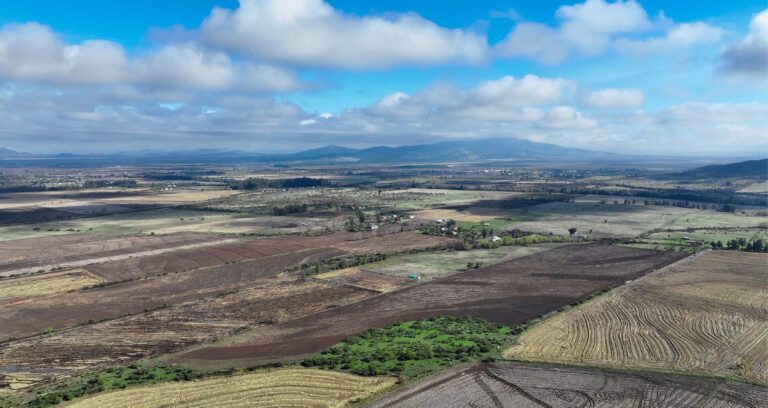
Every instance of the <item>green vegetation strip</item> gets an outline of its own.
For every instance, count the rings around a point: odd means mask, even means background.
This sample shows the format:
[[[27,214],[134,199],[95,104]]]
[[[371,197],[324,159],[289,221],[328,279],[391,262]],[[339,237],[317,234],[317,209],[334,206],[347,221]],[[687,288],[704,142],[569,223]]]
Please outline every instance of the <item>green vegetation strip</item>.
[[[385,375],[396,375],[406,377],[415,377],[453,364],[483,359],[492,359],[508,341],[510,337],[521,333],[526,327],[520,326],[512,328],[480,319],[440,316],[416,321],[398,323],[385,328],[369,330],[333,346],[317,356],[304,360],[301,364],[307,367],[317,367],[349,372],[355,374],[368,376]]]

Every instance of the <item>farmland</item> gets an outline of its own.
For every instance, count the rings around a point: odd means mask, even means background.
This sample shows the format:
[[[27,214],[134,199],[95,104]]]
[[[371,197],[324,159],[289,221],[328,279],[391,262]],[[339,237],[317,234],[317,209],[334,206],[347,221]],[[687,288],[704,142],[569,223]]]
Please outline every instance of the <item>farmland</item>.
[[[456,408],[469,406],[476,407],[592,407],[599,408],[650,406],[655,407],[677,406],[714,408],[737,407],[758,407],[768,405],[768,390],[761,387],[716,379],[603,370],[599,369],[513,362],[508,363],[464,365],[407,386],[365,406],[372,408],[427,407]]]
[[[282,369],[222,378],[216,378],[184,383],[172,383],[108,393],[78,401],[67,406],[75,408],[109,407],[123,407],[156,408],[169,406],[180,407],[205,407],[288,406],[315,407],[339,407],[393,385],[396,379],[390,377],[363,377],[324,370],[295,369]]]
[[[528,210],[535,213],[550,214],[544,217],[514,224],[514,228],[532,232],[561,234],[572,227],[583,233],[595,238],[604,237],[635,237],[645,232],[661,226],[690,212],[689,209],[673,207],[636,205],[632,206],[620,204],[604,204],[600,202],[582,201],[584,202],[559,202],[543,204],[532,207]]]
[[[696,258],[664,269],[637,280],[604,296],[554,317],[525,333],[504,355],[509,358],[597,365],[605,366],[679,371],[741,378],[764,384],[768,383],[768,290],[765,286],[767,255],[716,251],[704,253]]]
[[[568,245],[470,272],[438,279],[288,322],[242,334],[173,357],[169,360],[176,363],[186,363],[205,367],[299,358],[318,352],[348,337],[362,332],[369,328],[383,327],[392,323],[439,315],[469,316],[482,318],[493,322],[511,325],[532,319],[587,295],[636,277],[680,258],[679,254],[600,245]]]
[[[198,299],[248,287],[253,279],[271,277],[291,267],[341,255],[389,252],[447,244],[452,240],[439,237],[426,237],[406,232],[389,236],[373,237],[364,233],[343,233],[312,237],[281,237],[220,245],[215,247],[190,250],[164,255],[107,262],[103,265],[88,266],[89,271],[115,284],[83,290],[75,297],[65,293],[44,297],[33,302],[0,307],[0,338],[24,337],[39,333],[47,328],[60,329],[88,321],[97,321]]]
[[[0,366],[15,368],[11,371],[0,371],[0,388],[22,389],[77,375],[84,372],[108,368],[114,365],[160,355],[249,328],[267,326],[324,310],[371,296],[370,291],[311,282],[301,282],[287,275],[275,278],[253,280],[250,288],[222,296],[200,300],[140,314],[82,326],[6,343],[0,350]],[[53,363],[56,369],[50,370]]]
[[[133,188],[86,188],[82,178],[94,177],[105,184],[116,178],[112,170],[92,169],[71,178],[81,182],[79,190],[0,194],[0,406],[47,406],[57,401],[78,406],[142,406],[228,404],[235,400],[282,404],[345,406],[379,394],[373,405],[459,406],[528,406],[530,394],[552,406],[634,406],[638,405],[761,406],[764,388],[713,378],[692,378],[682,372],[766,384],[765,321],[765,284],[757,270],[766,261],[755,254],[719,250],[668,268],[715,239],[766,239],[766,212],[752,204],[729,208],[712,198],[729,197],[725,192],[683,192],[702,201],[671,203],[629,193],[682,194],[672,181],[628,177],[620,170],[554,170],[517,165],[503,170],[459,165],[417,168],[378,165],[280,168],[260,165],[205,170],[186,176],[176,170],[129,168],[119,173],[138,180]],[[57,180],[68,170],[39,173],[18,171],[21,179]],[[733,192],[733,200],[756,203],[755,194]],[[509,361],[505,359],[574,364],[581,368]],[[610,371],[627,368],[662,371],[666,374]],[[317,183],[315,187],[292,187],[286,180]],[[266,187],[245,189],[249,176]],[[740,189],[751,184],[743,180],[730,185]],[[390,396],[380,395],[407,383]]]
[[[533,246],[519,246],[503,247],[492,249],[481,249],[470,251],[461,251],[417,254],[405,256],[366,266],[363,270],[406,278],[413,274],[419,275],[421,281],[427,281],[465,271],[468,264],[487,266],[529,255],[555,247],[561,244],[541,244]]]

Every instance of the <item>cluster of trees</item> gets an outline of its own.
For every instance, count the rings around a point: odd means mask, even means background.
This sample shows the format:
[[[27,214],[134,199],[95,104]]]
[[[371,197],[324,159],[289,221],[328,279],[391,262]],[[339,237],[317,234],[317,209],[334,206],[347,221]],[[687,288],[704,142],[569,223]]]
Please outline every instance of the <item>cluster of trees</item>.
[[[373,263],[382,261],[387,259],[387,254],[381,253],[375,253],[377,254],[357,255],[351,257],[331,259],[327,259],[320,261],[303,264],[299,268],[303,270],[302,275],[317,274],[327,271],[341,269]],[[312,271],[309,274],[306,270]]]
[[[454,227],[451,220],[444,224],[429,225],[423,228],[422,232],[426,234],[457,237],[463,241],[463,249],[468,250],[475,248],[483,248],[488,249],[497,248],[503,246],[526,246],[539,243],[554,242],[569,242],[572,238],[562,235],[538,235],[533,233],[517,230],[505,232],[495,241],[490,240],[494,235],[494,229],[490,227],[479,227],[475,226],[472,228]]]
[[[253,178],[249,178],[242,180],[233,180],[228,183],[229,188],[235,190],[254,190],[268,188],[291,188],[318,187],[329,186],[330,182],[324,179],[305,177],[301,177],[299,178],[277,179]]]
[[[121,179],[119,180],[86,180],[83,184],[83,188],[89,189],[92,188],[115,187],[137,187],[137,182],[132,179]]]
[[[426,367],[431,360],[433,367],[439,366],[441,362],[464,361],[474,358],[479,358],[497,349],[506,341],[504,326],[480,319],[440,316],[414,322],[396,324],[382,329],[372,329],[344,341],[330,348],[317,356],[304,360],[301,364],[308,367],[318,367],[343,370],[360,375],[397,375],[415,366]]]
[[[710,244],[713,248],[720,249],[737,250],[749,252],[768,252],[768,246],[761,238],[753,241],[748,241],[743,238],[728,240],[724,245],[722,241],[711,241]]]
[[[282,216],[299,213],[305,213],[308,209],[308,205],[304,203],[302,204],[290,204],[282,207],[274,206],[272,209],[272,213],[278,216]]]

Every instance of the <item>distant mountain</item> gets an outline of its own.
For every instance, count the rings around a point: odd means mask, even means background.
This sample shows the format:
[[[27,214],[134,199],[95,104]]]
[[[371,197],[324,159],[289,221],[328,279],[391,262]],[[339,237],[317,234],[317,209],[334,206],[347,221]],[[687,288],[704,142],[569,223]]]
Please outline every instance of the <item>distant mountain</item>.
[[[682,177],[691,179],[714,178],[747,177],[759,177],[768,178],[768,158],[765,159],[744,161],[735,163],[719,165],[710,165],[686,171],[678,174]]]
[[[330,159],[341,157],[353,158],[366,163],[399,163],[422,162],[458,162],[511,159],[530,159],[539,160],[556,159],[585,160],[616,157],[614,154],[597,152],[583,149],[568,148],[550,144],[532,142],[527,140],[512,138],[493,138],[475,140],[449,141],[430,144],[394,147],[380,146],[359,150],[349,149],[336,146],[330,146],[294,154],[282,155],[281,159],[287,161],[294,161],[312,159]]]
[[[0,148],[0,160],[5,159],[27,158],[31,161],[46,161],[48,165],[121,165],[156,163],[227,163],[266,162],[280,163],[295,162],[330,163],[346,162],[373,163],[399,163],[472,162],[491,160],[587,161],[605,159],[619,159],[619,155],[534,142],[513,138],[490,138],[485,139],[450,141],[428,144],[395,147],[379,146],[363,149],[355,149],[333,145],[292,153],[261,153],[213,149],[206,149],[182,151],[154,151],[148,150],[111,153],[87,154],[64,153],[49,155],[31,155]],[[14,159],[14,165],[26,164]],[[7,162],[3,165],[11,165]]]
[[[25,153],[23,153],[12,150],[6,148],[0,147],[0,158],[14,158],[29,157],[29,154]]]
[[[360,150],[334,145],[329,145],[320,148],[312,149],[294,153],[266,156],[270,160],[281,160],[281,159],[289,161],[302,160],[336,157],[352,155]]]

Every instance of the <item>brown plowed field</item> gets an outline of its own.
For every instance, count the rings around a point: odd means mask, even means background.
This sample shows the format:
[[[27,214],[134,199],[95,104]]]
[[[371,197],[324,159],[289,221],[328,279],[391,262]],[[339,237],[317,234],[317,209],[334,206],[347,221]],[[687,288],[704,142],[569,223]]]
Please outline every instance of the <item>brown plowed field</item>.
[[[337,250],[339,255],[351,254],[388,253],[441,245],[454,241],[443,237],[410,233],[397,233],[393,235],[375,236],[371,234],[349,233],[344,232],[317,236],[286,236],[220,245],[149,256],[90,265],[85,268],[91,272],[109,281],[122,281],[185,271],[206,267],[233,263],[262,258],[275,255],[295,252],[311,248],[329,247]]]
[[[55,265],[69,262],[102,258],[119,255],[171,248],[187,245],[217,241],[223,239],[219,236],[211,235],[183,234],[136,236],[113,238],[97,235],[71,234],[0,242],[0,272],[18,269],[49,265]]]
[[[408,386],[366,405],[370,408],[391,407],[457,408],[461,407],[490,408],[504,407],[527,408],[556,408],[576,407],[609,408],[663,407],[731,408],[754,408],[768,406],[768,390],[763,387],[715,379],[654,374],[644,374],[586,368],[524,363],[498,363],[500,364],[466,366],[444,372]]]
[[[572,362],[583,364],[637,368],[664,369],[740,377],[768,384],[768,255],[729,251],[716,251],[705,253],[640,279],[611,293],[552,318],[526,332],[505,355],[515,359]]]
[[[372,295],[370,291],[311,282],[301,282],[291,276],[281,275],[277,277],[251,280],[249,288],[232,294],[205,299],[147,313],[69,329],[49,335],[14,341],[0,346],[0,387],[20,388],[39,383],[74,375],[85,370],[103,369],[116,364],[122,364],[142,358],[159,355],[251,327],[273,324],[320,311]]]
[[[398,233],[379,237],[363,234],[338,233],[321,236],[280,237],[201,248],[169,254],[144,257],[158,263],[161,267],[139,262],[147,268],[131,270],[120,261],[108,263],[110,268],[92,267],[88,268],[107,280],[125,278],[152,277],[82,290],[75,293],[59,293],[35,298],[33,302],[20,301],[10,305],[0,305],[0,339],[25,337],[43,332],[47,328],[60,329],[91,320],[97,321],[136,313],[166,305],[172,305],[248,287],[253,279],[272,277],[287,269],[304,263],[341,256],[368,252],[370,247],[376,247],[382,252],[392,252],[415,247],[429,247],[452,241],[445,238],[411,233]],[[361,245],[359,251],[352,245],[346,250],[334,248],[339,244],[345,244],[351,238]],[[168,258],[176,262],[159,262]],[[239,261],[248,257],[257,259]],[[216,266],[200,268],[212,264]],[[114,264],[122,265],[115,269]],[[125,261],[141,261],[129,259]]]
[[[190,351],[177,357],[174,361],[191,363],[203,366],[222,366],[302,357],[316,353],[346,338],[374,327],[382,327],[398,321],[413,320],[438,315],[471,316],[511,325],[536,317],[589,294],[639,276],[681,258],[681,254],[615,246],[593,245],[569,245],[473,271],[451,276],[386,294],[283,324],[260,329],[228,339],[225,345],[215,345]]]
[[[220,294],[250,286],[255,279],[272,277],[295,265],[340,255],[345,253],[332,248],[324,247],[266,257],[261,259],[180,273],[83,290],[76,293],[66,293],[38,298],[33,302],[0,306],[0,339],[24,337],[40,333],[47,328],[60,329],[91,320],[97,321],[127,314],[133,314],[165,305],[171,305]]]

